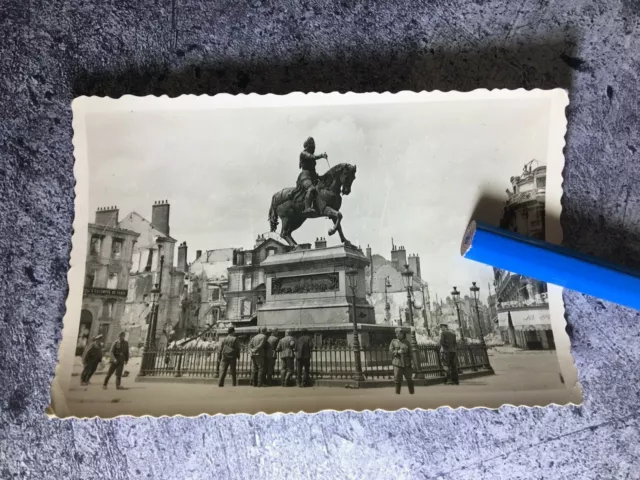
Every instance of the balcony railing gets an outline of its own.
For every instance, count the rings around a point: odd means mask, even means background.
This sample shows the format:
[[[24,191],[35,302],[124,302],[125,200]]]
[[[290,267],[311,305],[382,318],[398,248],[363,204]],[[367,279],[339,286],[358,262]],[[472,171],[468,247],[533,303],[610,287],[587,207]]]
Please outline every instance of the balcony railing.
[[[218,373],[218,351],[214,348],[194,348],[188,349],[167,348],[148,351],[148,368],[141,370],[141,374],[152,377],[173,377],[214,378]],[[355,351],[349,347],[323,347],[312,352],[310,376],[315,380],[322,379],[336,380],[353,378],[355,374]],[[359,350],[364,377],[368,380],[388,380],[393,379],[392,357],[387,348],[377,347],[370,347]],[[486,347],[479,345],[458,346],[458,363],[460,373],[491,369]],[[415,373],[421,373],[427,378],[442,377],[446,374],[436,345],[419,345],[416,357],[419,365]],[[238,378],[250,378],[251,368],[251,353],[243,346],[236,368]],[[280,378],[280,359],[278,354],[273,378]]]

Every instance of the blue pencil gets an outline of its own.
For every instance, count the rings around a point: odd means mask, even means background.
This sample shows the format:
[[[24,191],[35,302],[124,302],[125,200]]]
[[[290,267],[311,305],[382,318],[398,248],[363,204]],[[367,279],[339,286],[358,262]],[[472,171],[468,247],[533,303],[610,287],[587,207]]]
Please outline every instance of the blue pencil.
[[[581,254],[562,247],[472,220],[465,233],[461,248],[461,254],[465,258],[548,283],[557,285],[622,305],[640,310],[640,275],[630,270],[587,255]]]

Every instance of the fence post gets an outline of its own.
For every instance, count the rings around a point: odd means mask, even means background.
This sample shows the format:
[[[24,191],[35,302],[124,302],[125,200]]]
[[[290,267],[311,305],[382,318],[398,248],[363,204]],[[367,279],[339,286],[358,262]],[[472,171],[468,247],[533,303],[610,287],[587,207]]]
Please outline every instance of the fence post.
[[[176,377],[180,377],[182,376],[181,371],[182,365],[182,361],[183,353],[181,352],[179,353],[178,354],[178,360],[177,364],[176,373],[173,375]]]

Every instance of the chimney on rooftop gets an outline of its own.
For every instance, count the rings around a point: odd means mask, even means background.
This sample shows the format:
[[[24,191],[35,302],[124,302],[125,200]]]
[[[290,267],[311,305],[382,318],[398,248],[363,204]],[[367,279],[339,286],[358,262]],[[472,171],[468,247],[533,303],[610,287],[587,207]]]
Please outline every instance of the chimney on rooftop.
[[[154,227],[158,230],[166,235],[170,235],[170,205],[167,200],[159,200],[161,201],[156,201],[152,207],[152,217],[151,222]]]
[[[115,206],[108,207],[101,207],[97,208],[95,215],[95,224],[100,225],[112,227],[116,227],[118,223],[118,219],[119,209]]]
[[[186,272],[188,268],[187,257],[187,244],[188,243],[184,242],[179,245],[178,250],[177,267],[175,268],[179,271]]]
[[[327,246],[327,242],[325,238],[324,237],[320,237],[315,239],[315,249],[324,248],[328,247]]]

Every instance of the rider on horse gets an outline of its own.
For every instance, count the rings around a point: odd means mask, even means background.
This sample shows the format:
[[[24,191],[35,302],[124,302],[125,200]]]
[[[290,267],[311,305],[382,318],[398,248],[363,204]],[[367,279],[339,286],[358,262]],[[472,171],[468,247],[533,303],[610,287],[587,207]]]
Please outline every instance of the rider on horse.
[[[303,144],[304,150],[300,153],[299,167],[303,171],[299,174],[298,183],[305,191],[305,209],[303,212],[304,215],[320,213],[317,204],[317,192],[315,186],[318,180],[318,176],[315,169],[317,160],[323,158],[328,159],[327,154],[315,155],[315,140],[310,136]]]

